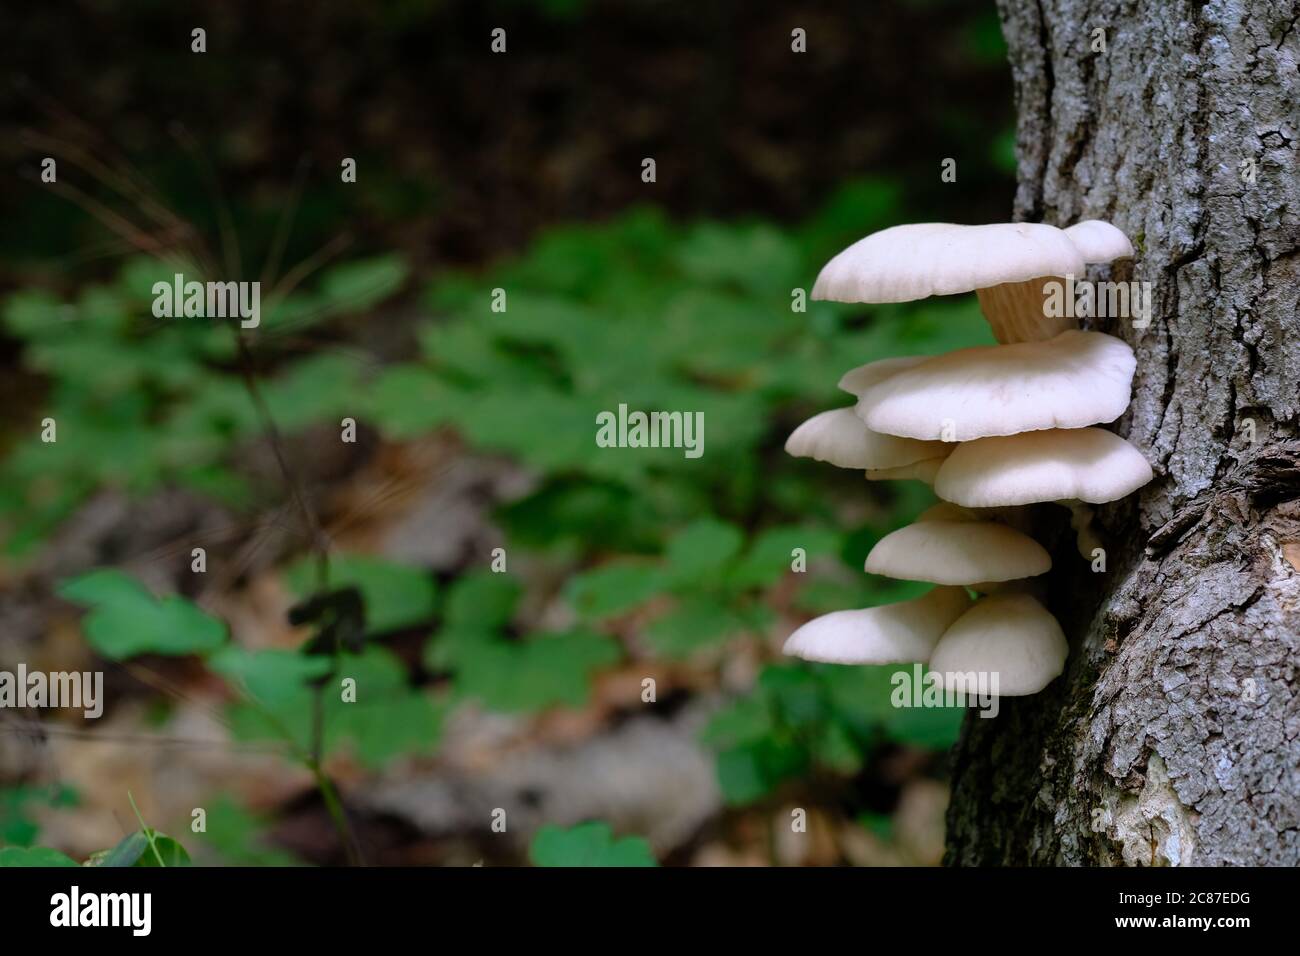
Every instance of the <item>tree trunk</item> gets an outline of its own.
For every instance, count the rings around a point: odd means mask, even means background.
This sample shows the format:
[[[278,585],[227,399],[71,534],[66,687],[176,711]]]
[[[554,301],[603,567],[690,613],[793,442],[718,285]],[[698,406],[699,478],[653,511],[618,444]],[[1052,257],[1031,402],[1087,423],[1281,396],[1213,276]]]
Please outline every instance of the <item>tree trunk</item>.
[[[1300,183],[1296,153],[1300,122],[1300,14],[1293,0],[1161,0],[998,0],[1017,93],[1019,174],[1015,218],[1065,226],[1091,217],[1113,221],[1135,242],[1136,259],[1092,277],[1151,282],[1155,305],[1148,329],[1124,319],[1091,320],[1090,325],[1128,340],[1137,356],[1133,403],[1114,428],[1148,456],[1157,478],[1136,496],[1098,509],[1096,526],[1106,545],[1107,569],[1095,574],[1059,533],[1048,594],[1072,647],[1064,674],[1039,696],[1005,699],[996,719],[969,716],[954,755],[947,861],[952,864],[1117,864],[1144,865],[1300,864],[1300,315]],[[1041,517],[1063,530],[1047,505]],[[1093,49],[1103,28],[1105,50]]]

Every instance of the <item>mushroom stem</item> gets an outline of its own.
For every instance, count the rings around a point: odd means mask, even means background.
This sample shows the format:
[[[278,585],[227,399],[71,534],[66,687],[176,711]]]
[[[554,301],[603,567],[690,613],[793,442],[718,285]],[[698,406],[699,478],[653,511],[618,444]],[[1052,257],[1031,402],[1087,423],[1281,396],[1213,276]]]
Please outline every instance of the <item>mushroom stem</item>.
[[[982,311],[990,325],[998,342],[1003,344],[1050,339],[1064,331],[1078,327],[1075,320],[1064,315],[1056,317],[1048,316],[1044,304],[1048,294],[1047,282],[1065,282],[1063,278],[1048,276],[1017,282],[1010,282],[976,290]]]
[[[1094,512],[1090,506],[1078,500],[1071,499],[1058,502],[1071,512],[1071,527],[1076,533],[1076,544],[1078,552],[1085,561],[1094,561],[1094,549],[1105,549],[1093,526]]]

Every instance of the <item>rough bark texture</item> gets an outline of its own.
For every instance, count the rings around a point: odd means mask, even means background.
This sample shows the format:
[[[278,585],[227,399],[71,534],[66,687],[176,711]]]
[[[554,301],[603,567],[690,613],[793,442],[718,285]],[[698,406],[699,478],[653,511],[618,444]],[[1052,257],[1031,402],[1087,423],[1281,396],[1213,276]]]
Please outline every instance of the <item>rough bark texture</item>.
[[[1072,646],[1065,674],[1040,696],[1006,700],[997,719],[969,718],[954,757],[948,859],[953,864],[1300,865],[1300,316],[1300,172],[1300,12],[1293,0],[1213,0],[1207,3],[1086,0],[999,0],[1017,92],[1019,171],[1016,218],[1065,225],[1093,217],[1111,220],[1133,238],[1138,256],[1108,277],[1152,282],[1155,313],[1145,331],[1120,318],[1087,323],[1128,340],[1139,359],[1131,410],[1113,427],[1148,455],[1157,479],[1135,497],[1098,510],[1098,529],[1107,543],[1108,569],[1095,575],[1058,536],[1049,593]],[[1105,53],[1091,50],[1097,28],[1105,29]],[[1049,506],[1039,519],[1061,530]]]

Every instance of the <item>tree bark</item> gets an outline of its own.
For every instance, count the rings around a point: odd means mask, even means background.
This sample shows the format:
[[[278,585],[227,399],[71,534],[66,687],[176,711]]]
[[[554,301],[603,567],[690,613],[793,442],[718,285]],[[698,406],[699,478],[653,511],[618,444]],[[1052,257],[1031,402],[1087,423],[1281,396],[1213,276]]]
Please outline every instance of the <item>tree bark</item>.
[[[1167,865],[1300,864],[1300,283],[1300,181],[1296,154],[1300,122],[1300,12],[1293,0],[1161,0],[998,0],[1017,93],[1019,175],[1015,218],[1065,226],[1091,217],[1112,221],[1134,241],[1137,258],[1091,277],[1151,282],[1155,305],[1148,329],[1123,319],[1095,319],[1087,325],[1126,339],[1138,355],[1133,403],[1114,428],[1148,456],[1157,478],[1137,495],[1098,510],[1096,526],[1106,544],[1107,570],[1096,574],[1077,555],[1049,505],[1036,516],[1056,538],[1048,598],[1072,647],[1064,674],[1039,696],[1004,699],[998,718],[968,717],[954,755],[947,858],[949,864]],[[1105,30],[1105,51],[1094,51],[1097,28]]]

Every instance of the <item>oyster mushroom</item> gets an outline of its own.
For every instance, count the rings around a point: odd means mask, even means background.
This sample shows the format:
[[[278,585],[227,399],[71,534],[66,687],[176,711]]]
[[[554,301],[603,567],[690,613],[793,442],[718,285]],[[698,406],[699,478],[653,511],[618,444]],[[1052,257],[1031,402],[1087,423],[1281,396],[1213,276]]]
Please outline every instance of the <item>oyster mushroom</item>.
[[[1123,233],[1108,224],[1095,220],[1073,226],[1074,233],[1047,224],[1015,223],[972,225],[929,223],[899,225],[869,235],[841,251],[822,270],[813,287],[812,298],[845,302],[888,303],[975,291],[996,339],[1002,343],[1048,339],[1073,326],[1073,320],[1046,316],[1043,307],[1045,283],[1083,273],[1086,264],[1118,257],[1109,253],[1132,254]]]
[[[1104,503],[1126,496],[1150,481],[1153,476],[1149,463],[1139,451],[1119,436],[1098,427],[1027,432],[1006,436],[989,437],[959,444],[938,470],[934,486],[939,498],[967,507],[994,507],[1073,499],[1090,503]]]
[[[790,436],[785,445],[785,451],[795,457],[810,457],[842,468],[867,469],[891,469],[912,464],[928,458],[944,457],[954,446],[937,441],[921,441],[871,431],[854,412],[852,406],[819,413],[801,424]]]
[[[784,653],[807,660],[832,663],[877,664],[925,662],[944,631],[970,607],[972,601],[963,588],[937,587],[917,599],[869,608],[835,611],[810,620],[795,631],[784,644]]]
[[[997,696],[1021,696],[1037,693],[1062,672],[1068,652],[1068,644],[1056,619],[1031,595],[1021,593],[994,594],[979,600],[947,629],[932,652],[929,663],[931,671],[941,674],[945,688],[971,687],[970,674],[997,674]]]
[[[808,622],[788,639],[785,652],[812,660],[863,664],[927,661],[949,689],[969,688],[979,674],[997,674],[1002,697],[1036,693],[1061,673],[1069,649],[1059,625],[1033,594],[1033,578],[1051,569],[1051,557],[1028,533],[1028,515],[1017,506],[1052,500],[1070,507],[1081,550],[1096,543],[1087,504],[1116,500],[1151,480],[1152,469],[1140,452],[1118,436],[1094,426],[1117,419],[1129,404],[1136,363],[1132,348],[1115,337],[1080,329],[1044,307],[1050,281],[1081,274],[1086,265],[1133,255],[1127,236],[1106,222],[1091,220],[1064,229],[1038,224],[959,225],[936,223],[899,226],[865,237],[829,261],[814,284],[813,298],[852,302],[897,302],[974,291],[1000,345],[961,349],[946,355],[891,358],[856,367],[842,377],[838,387],[856,396],[856,427],[841,408],[811,419],[792,435],[786,450],[865,470],[869,479],[918,478],[932,484],[942,502],[876,544],[866,561],[866,571],[939,585],[921,598],[883,607],[835,612]],[[970,606],[966,587],[987,594]]]
[[[936,584],[975,587],[1037,576],[1050,570],[1051,560],[1047,551],[1029,536],[996,521],[983,520],[970,512],[948,505],[940,505],[925,512],[913,523],[888,534],[873,547],[865,562],[866,572],[900,579],[931,582]]]
[[[1045,341],[960,349],[881,374],[858,393],[857,414],[872,431],[921,440],[969,441],[978,438],[1057,428],[1077,428],[1115,420],[1129,404],[1136,363],[1132,349],[1122,340],[1102,333],[1071,330]]]

